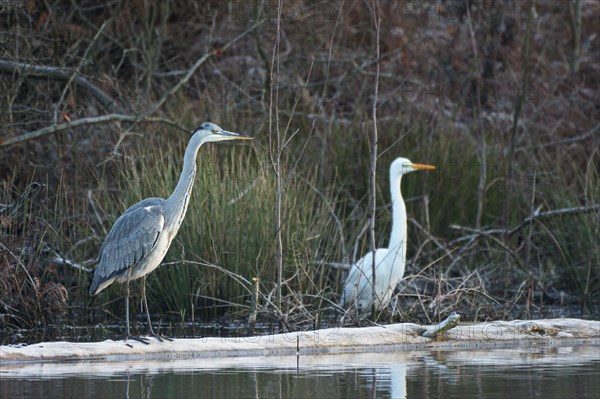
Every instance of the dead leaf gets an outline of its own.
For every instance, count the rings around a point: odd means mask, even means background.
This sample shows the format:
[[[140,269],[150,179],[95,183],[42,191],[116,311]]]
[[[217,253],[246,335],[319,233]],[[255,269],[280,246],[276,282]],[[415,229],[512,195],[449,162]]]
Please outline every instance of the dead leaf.
[[[213,51],[215,55],[216,58],[220,59],[224,58],[224,54],[220,48],[214,48]]]
[[[61,110],[60,115],[61,120],[68,121],[66,122],[71,122],[71,119],[67,112]]]
[[[5,218],[0,216],[0,225],[5,228],[10,228],[12,224],[9,220]]]
[[[36,30],[39,31],[44,26],[46,22],[48,17],[48,13],[47,12],[43,12],[40,16],[36,25]]]

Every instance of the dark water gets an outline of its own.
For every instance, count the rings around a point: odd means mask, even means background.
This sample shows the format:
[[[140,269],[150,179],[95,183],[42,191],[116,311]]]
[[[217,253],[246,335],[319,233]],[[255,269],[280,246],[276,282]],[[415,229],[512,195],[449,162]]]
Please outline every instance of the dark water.
[[[108,363],[77,363],[10,365],[0,365],[0,398],[250,398],[461,398],[545,398],[600,398],[600,346],[560,347],[541,346],[532,348],[517,348],[478,350],[419,351],[388,353],[301,356],[298,360],[294,357],[195,359],[148,362]]]

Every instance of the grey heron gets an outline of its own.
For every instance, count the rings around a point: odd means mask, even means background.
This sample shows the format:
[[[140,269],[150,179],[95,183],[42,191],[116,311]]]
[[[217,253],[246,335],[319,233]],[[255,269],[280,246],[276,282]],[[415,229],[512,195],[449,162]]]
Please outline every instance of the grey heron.
[[[396,286],[404,275],[405,267],[407,232],[407,220],[406,209],[401,190],[401,179],[404,174],[419,170],[434,170],[435,166],[424,164],[416,164],[405,158],[398,158],[390,165],[390,185],[392,204],[392,228],[388,248],[376,248],[376,267],[375,290],[377,298],[373,299],[373,287],[372,268],[373,256],[371,251],[353,265],[346,280],[341,299],[341,305],[347,306],[355,304],[358,308],[364,311],[368,310],[373,302],[380,308],[389,302]]]
[[[129,281],[141,278],[141,292],[150,334],[160,340],[159,336],[154,333],[149,314],[145,291],[145,277],[158,267],[165,256],[182,223],[188,207],[197,169],[196,161],[198,150],[204,143],[238,139],[251,140],[252,138],[241,134],[225,131],[214,123],[206,122],[193,131],[185,152],[182,172],[173,193],[166,199],[158,198],[147,198],[130,207],[118,218],[101,246],[98,262],[89,291],[90,296],[94,296],[114,282],[125,283],[126,287],[125,305],[126,309],[126,339],[131,338],[147,344],[147,339],[131,336],[129,325]]]

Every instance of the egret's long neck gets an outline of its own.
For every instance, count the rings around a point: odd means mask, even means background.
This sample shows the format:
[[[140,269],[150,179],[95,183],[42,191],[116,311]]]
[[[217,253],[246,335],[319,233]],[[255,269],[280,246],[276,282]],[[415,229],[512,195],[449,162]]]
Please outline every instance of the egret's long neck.
[[[406,256],[407,221],[406,208],[401,192],[401,175],[396,175],[394,176],[390,176],[390,183],[392,206],[392,229],[388,249],[395,263],[401,261],[403,264]]]
[[[200,147],[205,141],[204,137],[200,137],[193,135],[187,147],[185,152],[182,172],[177,185],[170,197],[166,200],[165,225],[171,229],[171,233],[175,234],[181,225],[186,213],[191,195],[197,168],[196,164],[197,154]]]

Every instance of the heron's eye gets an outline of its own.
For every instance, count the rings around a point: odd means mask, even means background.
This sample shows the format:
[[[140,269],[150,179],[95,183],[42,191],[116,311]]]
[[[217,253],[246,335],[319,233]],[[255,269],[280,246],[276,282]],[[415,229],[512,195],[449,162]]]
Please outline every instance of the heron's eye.
[[[212,129],[212,133],[215,134],[219,134],[219,131],[215,129]]]

